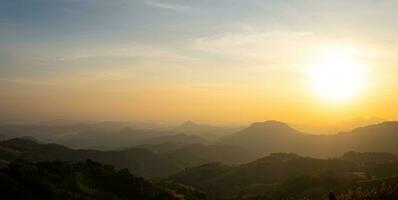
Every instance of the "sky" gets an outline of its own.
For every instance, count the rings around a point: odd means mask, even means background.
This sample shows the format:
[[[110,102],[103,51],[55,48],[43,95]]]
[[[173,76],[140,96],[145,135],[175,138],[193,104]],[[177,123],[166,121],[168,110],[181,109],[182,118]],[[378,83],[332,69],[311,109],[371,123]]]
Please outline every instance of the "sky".
[[[391,120],[398,119],[398,61],[397,57],[398,49],[398,0],[338,0],[334,1],[314,0],[113,0],[0,0],[0,120],[36,120],[63,119],[86,120],[141,120],[223,122],[239,122],[262,121],[272,119],[296,123],[321,125],[361,118],[381,118]],[[315,84],[307,71],[325,47],[336,44],[343,46],[335,51],[354,49],[361,53],[350,56],[357,61],[365,64],[360,68],[366,68],[366,84],[352,96],[341,101],[327,101],[312,89]],[[341,77],[330,77],[338,83]],[[343,68],[339,73],[346,73]],[[328,91],[327,86],[321,89]]]

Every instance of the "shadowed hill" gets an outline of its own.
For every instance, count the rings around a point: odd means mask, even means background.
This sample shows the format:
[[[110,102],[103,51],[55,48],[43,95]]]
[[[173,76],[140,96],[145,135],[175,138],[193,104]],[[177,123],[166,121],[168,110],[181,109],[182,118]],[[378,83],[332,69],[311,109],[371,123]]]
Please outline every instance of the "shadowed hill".
[[[155,153],[160,154],[172,152],[181,148],[185,147],[187,145],[185,144],[179,144],[171,142],[164,142],[166,143],[152,144],[145,144],[136,146],[134,147],[140,148],[147,149]]]
[[[138,144],[146,144],[144,143],[139,143],[139,141],[144,141],[150,138],[165,137],[172,136],[176,134],[175,132],[149,129],[138,129],[127,127],[119,129],[97,129],[93,128],[88,130],[82,130],[75,134],[62,136],[63,137],[53,138],[50,141],[64,145],[73,148],[82,148],[101,149],[105,150],[118,148],[129,147]]]
[[[391,153],[398,154],[398,147],[396,144],[398,141],[398,122],[387,122],[355,129],[349,132],[344,132],[334,135],[316,135],[306,134],[296,130],[281,122],[272,121],[253,123],[251,126],[236,133],[225,137],[219,140],[217,144],[228,144],[242,147],[259,156],[266,155],[273,152],[293,152],[302,155],[314,157],[334,157],[348,151],[386,152]]]
[[[336,136],[339,140],[341,142],[340,146],[347,146],[352,148],[348,150],[359,151],[366,151],[383,152],[387,152],[397,154],[398,152],[398,146],[396,145],[398,141],[398,122],[394,121],[389,121],[378,124],[362,127],[353,130],[349,132],[344,132],[340,133]]]
[[[266,121],[264,122],[258,122],[254,123],[248,127],[234,134],[225,137],[220,139],[217,143],[220,144],[226,144],[240,146],[250,151],[258,156],[265,155],[274,152],[290,152],[303,153],[294,151],[296,147],[300,141],[297,141],[297,138],[305,138],[306,135],[296,130],[281,122],[275,121]]]
[[[65,162],[55,161],[40,162],[35,164],[21,161],[11,163],[8,167],[0,170],[0,180],[1,194],[3,199],[14,199],[18,200],[31,199],[80,199],[84,200],[127,199],[154,200],[175,200],[182,199],[181,196],[172,193],[164,189],[159,188],[141,178],[136,177],[130,174],[127,169],[116,171],[112,166],[105,166],[89,160],[84,162],[73,164]]]
[[[195,144],[191,144],[180,148],[173,151],[162,154],[165,157],[183,166],[191,167],[203,164],[217,161],[225,164],[232,165],[244,163],[254,159],[254,156],[243,149],[239,147],[233,146],[211,145]]]
[[[295,154],[283,153],[276,153],[260,159],[244,164],[235,167],[227,166],[217,163],[208,164],[188,169],[172,176],[171,179],[187,184],[204,189],[211,196],[222,199],[257,199],[277,199],[300,199],[307,196],[311,199],[318,199],[329,191],[342,192],[355,185],[370,182],[381,184],[386,177],[393,177],[398,174],[398,159],[389,154],[372,153],[361,153],[351,152],[341,157],[333,159],[318,159],[299,156]],[[375,154],[385,157],[384,158],[375,160],[373,159]],[[358,158],[369,161],[365,166],[362,162],[358,162]],[[389,179],[389,183],[397,179]]]
[[[237,146],[253,154],[258,158],[276,152],[291,152],[306,156],[321,158],[334,157],[349,151],[358,151],[385,152],[398,154],[398,148],[396,144],[398,141],[398,122],[391,121],[355,129],[348,132],[344,132],[334,135],[314,135],[301,132],[290,127],[282,122],[274,121],[266,121],[264,122],[257,122],[248,127],[237,132],[220,138],[212,144],[221,145]],[[145,145],[156,145],[164,143],[184,144],[192,144],[197,143],[208,144],[210,140],[203,139],[203,136],[210,132],[216,135],[223,135],[225,130],[222,128],[198,124],[191,122],[186,122],[173,130],[166,131],[151,129],[138,129],[125,127],[125,123],[76,124],[51,126],[47,125],[0,125],[0,137],[6,138],[24,136],[32,136],[45,143],[55,143],[65,145],[72,148],[97,149],[106,150],[127,148],[132,146]],[[181,131],[185,133],[177,133]]]
[[[159,130],[144,128],[132,128],[130,123],[116,122],[103,122],[99,123],[85,123],[60,125],[46,124],[8,124],[0,125],[0,139],[4,140],[27,136],[33,137],[42,142],[50,142],[64,145],[71,148],[97,149],[104,150],[116,149],[130,147],[134,144],[138,144],[137,140],[144,140],[150,138],[165,136],[172,136],[177,134],[177,132]]]
[[[125,150],[115,151],[80,150],[73,150],[61,145],[53,144],[39,144],[34,141],[26,139],[17,139],[19,138],[0,142],[0,154],[2,159],[6,161],[12,161],[18,159],[23,159],[33,161],[53,160],[70,161],[83,161],[87,159],[91,159],[102,163],[114,165],[117,168],[128,168],[135,175],[147,177],[161,177],[176,172],[180,169],[171,162],[163,158],[148,150],[137,148],[130,148]]]
[[[365,153],[355,152],[351,151],[346,153],[342,156],[340,158],[344,160],[348,160],[354,162],[361,163],[359,164],[379,163],[384,163],[398,160],[398,156],[394,154],[378,152],[369,152]]]
[[[266,183],[268,184],[280,181],[291,176],[305,174],[314,174],[325,171],[337,170],[341,171],[353,169],[356,167],[355,163],[340,159],[331,159],[325,160],[299,156],[295,154],[283,153],[275,153],[263,158],[235,167],[229,167],[219,164],[213,164],[205,165],[188,169],[172,177],[177,179],[182,178],[183,181],[186,177],[190,178],[191,175],[195,176],[196,173],[202,173],[202,170],[206,168],[210,171],[224,171],[220,169],[227,169],[228,173],[222,173],[218,174],[210,173],[203,173],[202,176],[196,176],[201,179],[196,181],[200,182],[207,182],[209,179],[214,180],[224,181],[228,180],[228,183],[232,185],[237,185],[253,183]]]
[[[186,167],[193,167],[195,166],[213,162],[220,162],[224,164],[232,165],[241,164],[252,160],[256,158],[254,155],[248,152],[240,147],[227,145],[208,145],[196,143],[197,144],[185,144],[165,143],[160,144],[142,145],[136,147],[147,149],[171,161],[177,165],[182,169]]]
[[[192,135],[197,135],[205,138],[209,140],[213,140],[224,136],[230,134],[237,132],[240,128],[236,127],[221,127],[213,126],[205,124],[198,124],[191,121],[187,121],[171,130],[173,131]]]
[[[78,150],[70,149],[64,146],[55,144],[40,144],[33,140],[25,138],[18,138],[0,142],[0,164],[4,165],[8,162],[18,159],[23,159],[31,161],[56,160],[67,161],[83,161],[87,159],[91,159],[106,164],[111,164],[118,168],[127,168],[133,173],[137,175],[151,178],[158,177],[164,177],[177,172],[187,167],[191,167],[211,162],[221,162],[225,164],[237,164],[250,160],[255,157],[238,147],[194,144],[175,145],[171,143],[167,143],[158,145],[145,145],[140,148],[135,147],[122,150],[112,151],[84,150]],[[157,152],[152,149],[159,149],[165,152]]]
[[[183,145],[190,144],[198,143],[205,144],[209,142],[202,137],[194,135],[192,135],[182,134],[184,133],[180,134],[164,136],[153,137],[139,140],[137,140],[131,143],[133,145],[138,145],[143,144],[147,145],[156,144],[168,143],[183,144]]]

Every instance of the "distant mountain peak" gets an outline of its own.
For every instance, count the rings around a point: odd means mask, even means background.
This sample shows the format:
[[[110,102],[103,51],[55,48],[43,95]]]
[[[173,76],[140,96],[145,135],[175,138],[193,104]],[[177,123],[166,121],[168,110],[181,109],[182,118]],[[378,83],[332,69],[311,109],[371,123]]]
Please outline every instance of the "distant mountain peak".
[[[180,133],[173,136],[177,137],[191,137],[185,133]]]
[[[184,122],[180,125],[183,126],[195,126],[199,125],[190,120]]]
[[[351,131],[352,132],[370,131],[373,132],[378,133],[382,132],[389,131],[395,132],[398,128],[398,121],[387,121],[383,122],[366,126],[357,128]],[[346,132],[342,132],[339,134],[344,133],[348,133]]]
[[[266,120],[268,121],[259,122],[255,122],[250,125],[250,127],[255,126],[274,126],[287,127],[291,128],[285,123],[280,121],[274,120]]]
[[[293,153],[273,153],[271,154],[267,157],[266,158],[268,159],[284,161],[289,160],[300,158],[301,158],[303,157]]]
[[[302,159],[306,158],[305,157],[292,153],[273,153],[267,156],[248,163],[250,165],[256,165],[264,163],[268,163],[273,162],[271,163],[280,162],[286,162],[294,160]]]
[[[185,132],[200,131],[204,131],[206,132],[210,130],[208,129],[211,129],[216,128],[206,124],[199,124],[189,120],[184,122],[178,126],[173,129],[175,130]]]
[[[377,124],[371,125],[369,125],[374,127],[376,126],[379,126],[394,127],[398,126],[398,121],[385,121]]]
[[[285,123],[279,121],[273,120],[267,120],[269,121],[259,122],[255,122],[248,127],[249,128],[244,129],[244,131],[257,132],[284,132],[295,133],[299,133],[299,131],[295,130]]]
[[[2,142],[7,143],[17,144],[34,145],[38,145],[38,141],[34,138],[29,136],[24,136],[26,137],[13,138]]]

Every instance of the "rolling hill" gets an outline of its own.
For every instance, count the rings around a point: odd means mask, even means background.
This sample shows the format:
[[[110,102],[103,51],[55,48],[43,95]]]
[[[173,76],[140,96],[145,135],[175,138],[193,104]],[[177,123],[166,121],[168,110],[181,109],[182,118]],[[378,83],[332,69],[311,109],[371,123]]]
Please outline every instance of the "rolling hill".
[[[179,168],[171,162],[148,150],[137,148],[130,148],[125,150],[115,151],[82,150],[73,150],[61,145],[53,144],[40,144],[34,141],[27,139],[20,139],[18,138],[0,142],[0,151],[1,159],[8,162],[18,159],[22,159],[30,161],[41,161],[50,160],[71,161],[80,162],[89,159],[103,163],[114,165],[117,169],[125,168],[129,169],[135,175],[147,177],[162,177],[179,171]]]
[[[178,126],[172,129],[172,131],[193,135],[197,135],[205,138],[208,140],[214,140],[219,138],[236,132],[240,130],[242,128],[238,127],[226,127],[213,126],[205,124],[199,124],[191,121],[188,121],[184,122]]]
[[[282,122],[275,121],[256,122],[250,126],[234,134],[226,136],[218,140],[216,144],[225,144],[237,146],[244,148],[260,157],[275,152],[290,152],[302,155],[320,158],[334,157],[342,154],[348,151],[373,152],[385,152],[398,154],[398,147],[396,144],[398,141],[398,122],[386,122],[374,125],[358,128],[348,132],[344,132],[333,135],[315,135],[301,132],[290,127]]]
[[[35,161],[56,160],[80,162],[89,159],[106,164],[114,165],[117,169],[126,168],[136,175],[148,178],[165,177],[181,170],[187,167],[192,167],[211,162],[221,162],[227,164],[234,164],[241,163],[246,160],[253,158],[253,156],[238,147],[195,144],[176,145],[172,144],[160,144],[161,148],[165,145],[172,145],[171,150],[166,152],[156,152],[152,150],[145,149],[145,147],[151,147],[156,149],[155,145],[145,145],[140,148],[134,147],[121,150],[106,151],[78,149],[73,149],[57,144],[41,144],[30,138],[17,138],[0,142],[0,163],[4,165],[17,159],[22,159],[30,161]]]
[[[120,199],[160,200],[179,200],[183,198],[185,194],[178,194],[173,190],[158,187],[143,179],[130,174],[128,170],[124,169],[119,171],[110,166],[107,166],[88,160],[80,163],[73,163],[57,161],[50,161],[35,163],[21,161],[13,162],[7,167],[0,170],[0,183],[2,199],[13,199],[17,200],[30,199],[36,200],[43,199],[70,199],[93,200]]]
[[[187,169],[170,177],[173,180],[196,187],[201,188],[214,198],[229,199],[257,199],[253,197],[262,197],[260,199],[298,199],[307,196],[311,199],[320,199],[321,196],[331,191],[339,193],[364,182],[370,182],[382,184],[387,177],[393,177],[398,175],[398,159],[390,154],[376,153],[362,153],[350,152],[341,157],[332,159],[319,159],[307,157],[303,157],[295,154],[285,153],[276,153],[245,164],[240,165],[235,167],[223,165],[218,163],[213,163]],[[375,154],[381,155],[382,159],[377,160],[373,160]],[[366,166],[357,160],[365,160],[369,161]],[[390,183],[397,179],[388,179]]]

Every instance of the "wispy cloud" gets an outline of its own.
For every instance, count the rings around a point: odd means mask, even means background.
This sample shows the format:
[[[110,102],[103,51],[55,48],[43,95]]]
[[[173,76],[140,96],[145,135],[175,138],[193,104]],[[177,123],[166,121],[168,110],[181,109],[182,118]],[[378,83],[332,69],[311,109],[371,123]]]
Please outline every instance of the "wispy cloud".
[[[163,9],[179,11],[186,11],[191,9],[191,7],[186,5],[177,4],[164,1],[159,1],[152,0],[145,2],[150,6],[155,7]]]
[[[52,85],[52,83],[48,81],[36,80],[29,78],[0,78],[0,82],[15,84],[32,85],[45,86]]]
[[[322,39],[311,32],[278,31],[267,32],[255,31],[252,30],[248,31],[227,33],[206,37],[196,39],[193,44],[193,48],[205,52],[212,54],[216,54],[231,59],[231,58],[245,62],[261,64],[268,63],[281,63],[285,65],[287,62],[291,63],[303,59],[316,44]]]
[[[131,45],[109,45],[101,46],[101,45],[93,47],[82,48],[78,50],[74,49],[68,53],[64,53],[62,58],[59,60],[66,61],[75,61],[85,59],[97,59],[102,57],[105,58],[139,58],[154,61],[152,62],[158,61],[162,63],[173,62],[185,62],[196,61],[193,57],[186,56],[172,49],[164,48],[160,47],[135,44]]]

